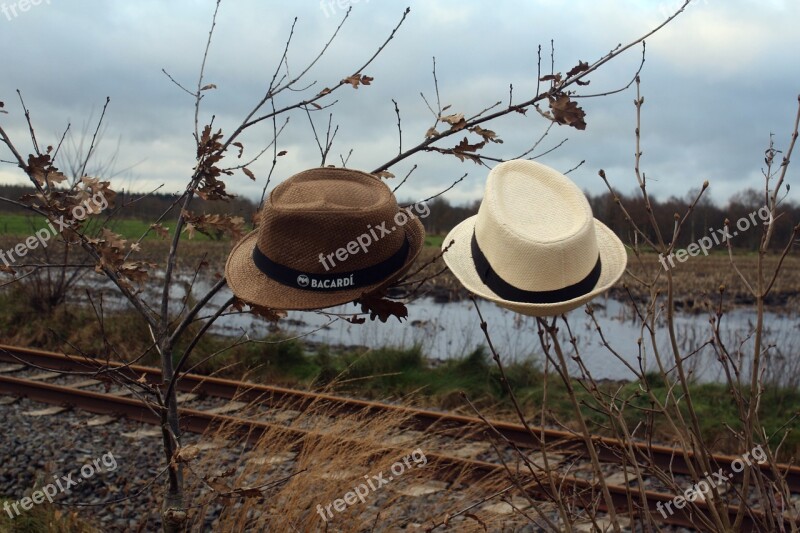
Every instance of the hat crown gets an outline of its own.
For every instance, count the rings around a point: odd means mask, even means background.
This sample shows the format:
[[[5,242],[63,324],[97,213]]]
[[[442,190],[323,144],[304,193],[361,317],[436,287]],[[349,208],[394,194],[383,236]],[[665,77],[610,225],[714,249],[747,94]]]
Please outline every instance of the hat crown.
[[[405,231],[395,231],[394,216],[398,213],[399,207],[389,188],[379,179],[371,175],[350,169],[324,167],[307,170],[293,176],[273,189],[261,214],[257,246],[270,260],[294,269],[317,274],[353,271],[380,263],[398,251],[405,240]],[[371,236],[367,251],[359,248],[357,254],[349,253],[346,262],[333,258],[323,264],[319,254],[326,256],[348,246],[365,233]],[[390,233],[378,231],[381,226]],[[372,239],[372,234],[381,238]]]
[[[598,248],[592,211],[587,199],[579,188],[565,176],[537,162],[524,160],[516,160],[502,163],[494,167],[488,177],[484,197],[477,215],[475,225],[475,237],[481,250],[495,272],[511,285],[526,291],[553,291],[578,283],[590,273],[598,262]]]

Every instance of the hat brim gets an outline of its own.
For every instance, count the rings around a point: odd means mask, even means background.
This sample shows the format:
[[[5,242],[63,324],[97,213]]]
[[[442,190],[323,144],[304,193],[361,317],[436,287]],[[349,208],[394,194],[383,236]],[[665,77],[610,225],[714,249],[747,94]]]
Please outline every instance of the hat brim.
[[[279,310],[308,310],[321,309],[351,302],[359,298],[365,293],[372,292],[389,286],[409,269],[423,248],[425,234],[423,226],[419,219],[415,218],[403,225],[410,246],[407,258],[402,267],[393,272],[388,272],[383,281],[365,287],[336,291],[311,291],[285,285],[268,277],[256,267],[252,255],[258,239],[258,230],[253,231],[240,240],[231,251],[225,266],[225,274],[228,285],[236,296],[248,303]]]
[[[609,289],[622,276],[627,264],[627,254],[622,241],[606,226],[595,218],[594,223],[601,264],[601,274],[593,289],[582,296],[561,302],[540,304],[515,302],[501,298],[482,282],[474,265],[471,248],[471,241],[477,219],[477,214],[465,220],[452,229],[442,243],[443,250],[452,240],[453,243],[442,256],[451,271],[466,289],[478,296],[518,313],[531,316],[555,316],[577,308]]]

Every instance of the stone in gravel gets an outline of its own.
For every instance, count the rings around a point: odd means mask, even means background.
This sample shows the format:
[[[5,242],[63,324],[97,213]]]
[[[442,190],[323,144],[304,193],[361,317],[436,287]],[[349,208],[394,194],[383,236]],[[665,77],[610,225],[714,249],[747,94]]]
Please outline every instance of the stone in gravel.
[[[231,445],[230,441],[224,440],[214,439],[216,440],[204,441],[197,444],[197,448],[201,451],[223,449],[228,447]]]
[[[296,457],[296,453],[290,452],[285,452],[263,457],[265,456],[258,456],[249,458],[246,462],[258,465],[263,465],[267,464],[272,465],[285,463],[291,461]]]
[[[421,432],[413,430],[407,430],[403,434],[395,435],[387,439],[386,443],[391,446],[400,446],[409,444],[417,443],[424,439],[424,434]]]
[[[489,452],[490,449],[490,445],[486,443],[475,442],[462,445],[456,449],[447,451],[450,453],[458,457],[468,459],[474,459],[481,454]]]
[[[129,438],[136,440],[139,440],[145,438],[162,436],[162,431],[158,429],[146,428],[141,428],[131,432],[126,432],[119,434],[124,437]]]
[[[45,408],[36,410],[23,411],[23,415],[38,417],[45,416],[49,416],[56,415],[62,413],[67,410],[65,407],[59,406],[53,406]]]
[[[511,504],[504,501],[498,502],[484,506],[483,510],[493,513],[502,515],[511,514],[516,512],[514,508],[521,510],[525,510],[531,506],[530,502],[524,498],[515,497],[511,499]]]
[[[591,521],[585,521],[574,524],[573,529],[574,531],[584,533],[593,533],[599,531],[604,532],[613,531],[614,529],[611,520],[607,517],[599,517],[595,519],[596,525]],[[617,524],[622,528],[628,528],[630,525],[630,519],[626,517],[617,515]]]
[[[31,377],[26,378],[29,380],[36,381],[44,381],[56,378],[62,376],[62,374],[58,372],[42,372]]]
[[[342,470],[331,472],[327,472],[317,473],[316,469],[312,474],[320,478],[328,480],[349,480],[361,477],[361,474],[352,472],[353,471]]]
[[[176,398],[179,403],[185,403],[190,402],[196,400],[199,396],[198,394],[192,393],[179,393]]]
[[[438,481],[429,481],[423,484],[416,484],[395,489],[400,494],[411,497],[417,497],[435,493],[447,489],[449,483]]]
[[[555,468],[559,465],[565,460],[565,456],[560,454],[552,453],[546,453],[547,462],[547,466],[551,469]],[[544,469],[545,465],[544,457],[542,453],[537,452],[532,454],[528,455],[529,460],[535,465],[543,469]]]
[[[634,469],[629,468],[625,470],[627,470],[627,474],[623,471],[619,471],[614,473],[609,476],[605,477],[605,482],[609,485],[622,485],[629,484],[635,481],[637,481],[636,474]],[[627,481],[625,480],[627,475]]]
[[[281,422],[289,422],[293,420],[299,416],[301,412],[294,410],[282,410],[268,415],[268,418],[274,421]]]
[[[224,405],[206,410],[205,412],[211,414],[224,414],[232,412],[238,411],[245,407],[247,404],[243,402],[233,401]]]
[[[91,427],[106,425],[110,423],[115,422],[118,418],[108,415],[102,415],[94,417],[86,422],[86,426]]]
[[[102,383],[101,381],[93,379],[87,379],[71,385],[71,387],[76,388],[84,388],[98,385]]]

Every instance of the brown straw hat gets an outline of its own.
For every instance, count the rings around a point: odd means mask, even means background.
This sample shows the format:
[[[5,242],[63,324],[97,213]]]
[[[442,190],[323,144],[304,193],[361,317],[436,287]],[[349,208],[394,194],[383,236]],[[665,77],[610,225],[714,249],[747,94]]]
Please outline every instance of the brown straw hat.
[[[620,277],[626,268],[627,254],[621,241],[609,228],[594,218],[589,204],[583,192],[566,176],[542,164],[526,160],[514,160],[499,164],[492,169],[488,177],[484,196],[477,215],[467,219],[455,227],[444,240],[443,247],[454,241],[443,257],[450,270],[468,290],[475,294],[521,314],[536,316],[553,316],[577,308],[610,288]]]
[[[280,310],[305,310],[325,308],[354,301],[366,293],[389,286],[407,271],[423,247],[425,233],[421,221],[409,211],[400,208],[392,192],[381,180],[370,174],[349,169],[325,167],[307,170],[293,176],[273,189],[262,211],[258,229],[245,236],[232,250],[225,267],[227,282],[235,295],[248,303]]]

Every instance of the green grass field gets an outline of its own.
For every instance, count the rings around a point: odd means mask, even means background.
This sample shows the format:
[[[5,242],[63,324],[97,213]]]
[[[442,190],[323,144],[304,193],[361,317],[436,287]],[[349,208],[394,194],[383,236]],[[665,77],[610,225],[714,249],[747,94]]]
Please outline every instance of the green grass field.
[[[426,235],[425,240],[425,246],[429,247],[440,248],[444,239],[444,235]]]
[[[24,237],[29,236],[46,225],[46,221],[43,217],[27,215],[11,214],[0,214],[0,234],[4,235]],[[150,227],[150,222],[136,219],[119,219],[108,223],[107,228],[129,240],[136,240]],[[106,220],[101,218],[94,218],[87,227],[89,235],[94,234],[99,228],[99,224]],[[207,236],[196,232],[193,240],[210,240]],[[173,232],[174,220],[164,224],[168,229],[171,236]],[[147,235],[147,239],[160,239],[154,231]]]

